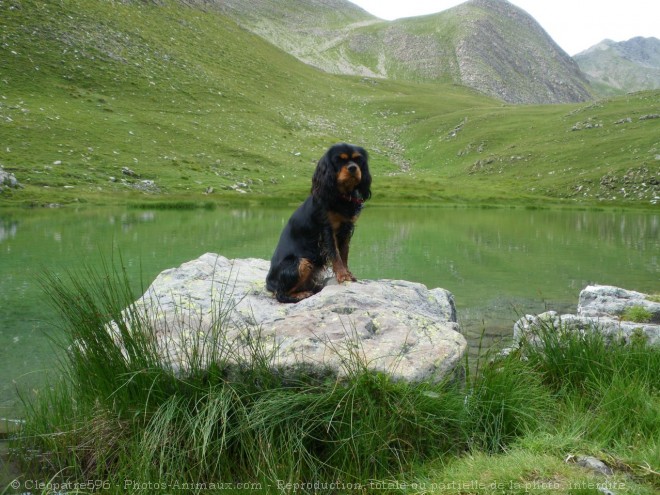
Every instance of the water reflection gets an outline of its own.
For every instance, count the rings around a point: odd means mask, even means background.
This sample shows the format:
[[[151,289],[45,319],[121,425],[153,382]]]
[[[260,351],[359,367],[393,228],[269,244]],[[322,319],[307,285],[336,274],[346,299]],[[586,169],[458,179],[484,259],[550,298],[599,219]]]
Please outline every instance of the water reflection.
[[[363,212],[351,244],[350,262],[353,272],[361,279],[406,279],[450,290],[455,296],[462,328],[475,345],[484,332],[487,345],[500,338],[508,339],[517,314],[550,310],[574,311],[580,289],[591,283],[611,284],[646,292],[660,292],[660,215],[656,213],[493,209],[402,209],[369,207]],[[94,210],[0,211],[0,405],[0,413],[16,404],[12,379],[38,380],[33,371],[50,368],[54,360],[49,345],[43,334],[54,315],[45,302],[37,279],[45,269],[60,273],[80,268],[83,260],[92,263],[121,256],[138,293],[161,271],[213,251],[231,258],[269,258],[292,208],[221,208],[211,211]]]
[[[18,229],[18,222],[14,220],[5,219],[5,220],[0,221],[0,243],[8,239],[15,237]]]

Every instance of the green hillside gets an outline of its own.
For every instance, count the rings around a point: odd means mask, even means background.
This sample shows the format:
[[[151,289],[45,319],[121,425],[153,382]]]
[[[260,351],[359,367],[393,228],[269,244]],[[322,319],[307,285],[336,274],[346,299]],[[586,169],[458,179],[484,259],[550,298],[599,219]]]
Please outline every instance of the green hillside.
[[[100,2],[93,0],[72,0],[60,3],[19,0],[0,2],[0,165],[24,187],[0,192],[0,205],[45,205],[55,203],[179,202],[194,203],[238,201],[267,202],[297,202],[307,194],[314,165],[326,148],[337,140],[364,145],[372,155],[375,203],[499,202],[514,203],[554,202],[651,206],[659,194],[660,119],[651,117],[660,113],[660,92],[645,92],[590,104],[543,106],[508,106],[458,85],[405,83],[373,78],[330,75],[302,63],[217,12],[170,2]]]

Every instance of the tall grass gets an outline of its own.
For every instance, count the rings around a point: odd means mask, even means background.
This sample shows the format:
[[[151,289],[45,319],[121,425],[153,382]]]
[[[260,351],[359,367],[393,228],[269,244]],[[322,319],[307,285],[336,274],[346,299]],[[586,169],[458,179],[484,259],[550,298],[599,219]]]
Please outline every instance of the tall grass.
[[[138,306],[125,273],[106,264],[100,272],[89,269],[63,280],[51,274],[44,277],[46,293],[60,313],[64,338],[55,342],[62,349],[61,378],[35,399],[25,397],[27,425],[19,442],[29,469],[61,473],[62,477],[110,479],[118,487],[124,479],[167,484],[251,481],[270,487],[274,484],[344,480],[354,482],[403,474],[417,462],[465,449],[463,391],[446,385],[396,383],[386,374],[369,372],[360,352],[341,350],[346,374],[344,378],[303,368],[286,374],[275,365],[276,350],[265,343],[258,328],[246,329],[244,341],[250,342],[247,353],[228,340],[223,330],[232,305],[220,303],[211,330],[202,337],[190,339],[185,370],[174,368],[158,348],[154,325]]]
[[[470,425],[472,448],[490,453],[501,452],[515,439],[534,431],[548,424],[552,420],[553,394],[543,385],[542,375],[522,361],[515,359],[504,359],[483,367],[479,375],[474,378],[470,391],[468,406]]]
[[[611,448],[617,446],[638,446],[654,438],[660,437],[660,349],[647,346],[644,337],[633,338],[628,346],[624,342],[605,338],[596,328],[580,331],[561,325],[557,327],[550,323],[541,321],[530,337],[523,341],[521,351],[530,366],[540,372],[544,384],[554,393],[559,395],[567,406],[575,410],[589,413],[591,418],[583,434]]]
[[[108,492],[152,493],[181,490],[190,493],[208,492],[209,483],[249,483],[254,492],[314,492],[313,484],[350,483],[366,486],[373,480],[415,478],[418,467],[434,459],[500,454],[522,439],[567,428],[564,416],[569,410],[585,420],[572,434],[615,450],[635,445],[652,461],[652,438],[658,438],[660,353],[641,342],[629,347],[608,345],[594,332],[576,334],[548,327],[539,331],[541,346],[524,341],[516,352],[483,362],[466,381],[437,384],[393,381],[388,375],[369,371],[358,346],[333,349],[342,355],[346,377],[303,369],[285,372],[275,366],[276,349],[261,339],[259,328],[245,329],[250,352],[240,352],[223,332],[232,304],[219,303],[214,325],[207,334],[190,342],[187,369],[174,369],[158,350],[153,323],[141,312],[124,271],[106,264],[100,272],[87,269],[64,280],[51,274],[43,278],[47,294],[59,311],[64,338],[56,342],[63,354],[59,376],[35,397],[25,397],[26,426],[15,443],[26,470],[50,480],[106,480]]]

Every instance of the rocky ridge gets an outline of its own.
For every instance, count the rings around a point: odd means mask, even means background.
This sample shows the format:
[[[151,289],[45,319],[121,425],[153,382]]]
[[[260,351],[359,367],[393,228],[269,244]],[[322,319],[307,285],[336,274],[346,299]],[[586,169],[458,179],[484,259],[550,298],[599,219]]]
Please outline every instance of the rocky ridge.
[[[510,103],[556,103],[585,101],[591,97],[588,83],[571,57],[559,47],[534,19],[524,11],[503,0],[471,0],[453,9],[462,21],[456,48],[456,57],[459,61],[462,83]]]
[[[296,3],[295,13],[284,0],[264,0],[257,2],[233,0],[229,2],[207,1],[240,24],[306,63],[332,73],[348,74],[395,79],[450,82],[461,84],[510,103],[559,103],[585,101],[591,97],[589,85],[575,62],[555,43],[530,15],[505,0],[471,0],[441,13],[387,22],[374,17],[347,1],[308,0]]]
[[[597,92],[604,95],[654,89],[660,88],[660,40],[653,37],[636,37],[626,41],[618,42],[610,40],[604,40],[600,43],[574,56],[575,60]]]

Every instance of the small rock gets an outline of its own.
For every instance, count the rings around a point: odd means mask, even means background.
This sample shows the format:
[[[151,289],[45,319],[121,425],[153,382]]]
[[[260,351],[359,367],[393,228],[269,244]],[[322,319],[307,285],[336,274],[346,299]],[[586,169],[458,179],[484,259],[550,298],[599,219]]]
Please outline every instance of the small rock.
[[[139,175],[128,167],[122,167],[121,172],[122,170],[122,174],[131,177],[139,177]]]
[[[603,285],[593,285],[587,287],[580,292],[578,304],[577,313],[580,316],[596,318],[601,317],[612,317],[617,318],[621,316],[627,308],[634,306],[640,306],[651,313],[651,321],[654,323],[660,323],[660,302],[655,302],[650,300],[647,294],[642,293],[613,286]]]
[[[23,187],[16,178],[13,173],[6,172],[2,166],[0,166],[0,192],[5,188],[21,188]]]
[[[613,474],[612,470],[608,466],[598,459],[594,457],[586,456],[581,456],[576,459],[577,465],[604,475],[609,476]]]
[[[153,180],[143,180],[133,185],[134,188],[141,191],[149,193],[156,193],[160,191],[159,187],[156,184]]]

